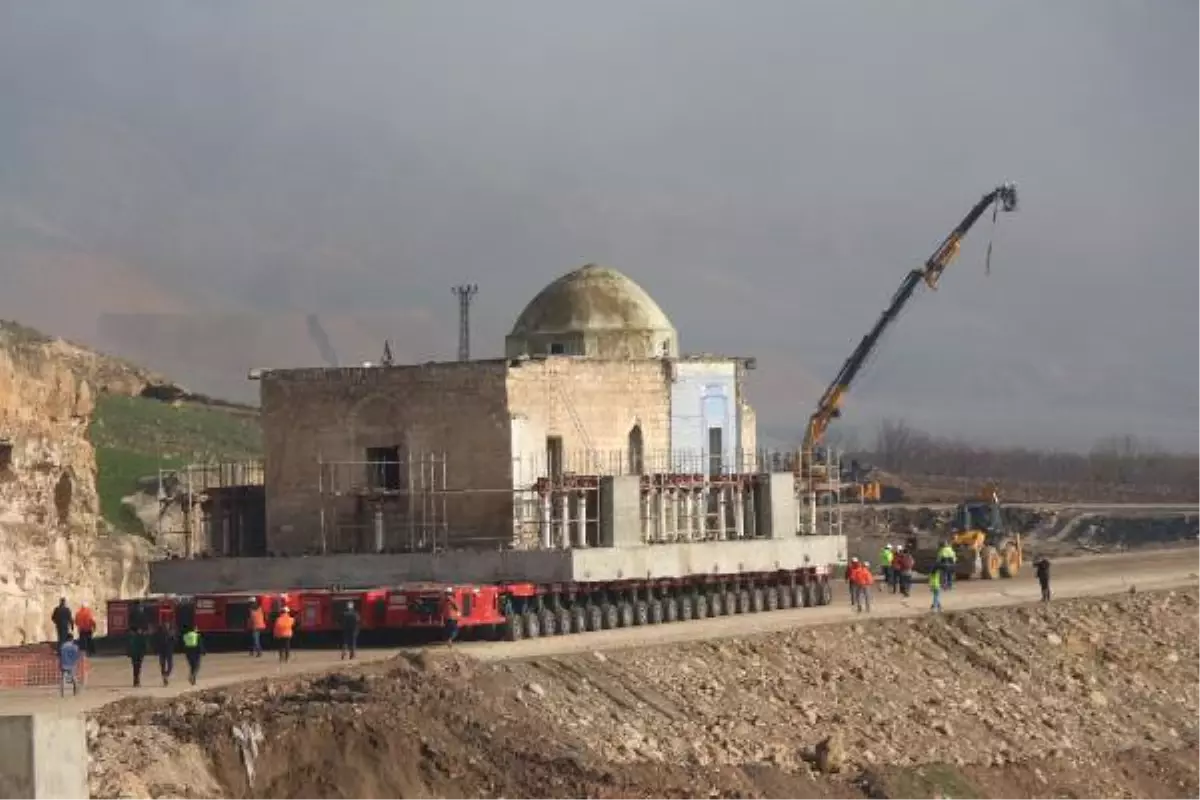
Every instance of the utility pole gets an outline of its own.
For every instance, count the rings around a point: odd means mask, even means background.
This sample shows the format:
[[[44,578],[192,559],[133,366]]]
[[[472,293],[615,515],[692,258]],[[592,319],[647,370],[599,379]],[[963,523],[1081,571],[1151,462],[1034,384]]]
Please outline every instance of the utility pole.
[[[452,288],[452,293],[459,299],[459,334],[458,361],[468,361],[470,357],[470,329],[469,324],[470,306],[472,299],[478,291],[478,286],[473,284],[463,284]]]

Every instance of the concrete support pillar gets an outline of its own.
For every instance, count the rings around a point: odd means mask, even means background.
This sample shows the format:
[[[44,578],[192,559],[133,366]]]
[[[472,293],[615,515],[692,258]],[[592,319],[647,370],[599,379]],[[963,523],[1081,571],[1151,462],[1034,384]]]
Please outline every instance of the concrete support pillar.
[[[575,540],[575,547],[580,548],[587,547],[587,496],[586,491],[581,490],[578,495],[578,516],[576,521]]]
[[[568,499],[569,493],[566,489],[558,491],[555,501],[559,511],[558,516],[558,530],[556,531],[555,540],[560,548],[564,549],[569,548],[570,543],[569,532],[570,524]]]
[[[666,489],[661,487],[656,488],[657,517],[658,521],[657,530],[657,541],[667,541],[667,493]]]
[[[785,538],[795,536],[796,505],[797,501],[794,486],[794,475],[790,472],[775,472],[762,476],[757,488],[758,514],[758,533],[764,538]]]
[[[385,534],[384,515],[382,507],[377,506],[374,511],[373,526],[374,537],[373,552],[378,553],[382,553],[385,548]]]
[[[755,487],[752,485],[749,490],[744,493],[745,503],[745,512],[743,517],[746,528],[744,532],[744,538],[756,538],[758,534],[758,519]]]
[[[50,713],[30,715],[0,716],[0,798],[88,798],[87,764],[88,760],[86,736],[83,717]]]
[[[716,507],[717,513],[716,538],[723,541],[727,538],[726,534],[727,530],[726,524],[727,502],[726,496],[727,492],[726,487],[722,486],[717,489],[717,498]]]
[[[640,476],[634,475],[602,476],[600,486],[600,547],[634,547],[642,545],[640,519],[640,499],[641,495]]]
[[[737,483],[734,488],[734,513],[735,535],[738,540],[744,539],[746,534],[745,526],[746,520],[745,495],[741,483]]]
[[[552,508],[550,491],[546,489],[546,493],[541,496],[540,539],[542,549],[550,549],[552,545]]]

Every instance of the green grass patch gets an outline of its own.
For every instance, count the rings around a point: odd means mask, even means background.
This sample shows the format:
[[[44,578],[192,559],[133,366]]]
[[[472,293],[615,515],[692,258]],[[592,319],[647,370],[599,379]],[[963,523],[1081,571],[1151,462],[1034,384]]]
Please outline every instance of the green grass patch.
[[[117,529],[126,532],[139,532],[142,527],[132,513],[122,507],[121,498],[135,492],[140,478],[156,475],[158,469],[176,469],[190,463],[251,460],[261,458],[261,431],[256,414],[238,409],[182,403],[177,405],[146,398],[103,394],[98,397],[89,435],[96,450],[98,491],[102,516]]]

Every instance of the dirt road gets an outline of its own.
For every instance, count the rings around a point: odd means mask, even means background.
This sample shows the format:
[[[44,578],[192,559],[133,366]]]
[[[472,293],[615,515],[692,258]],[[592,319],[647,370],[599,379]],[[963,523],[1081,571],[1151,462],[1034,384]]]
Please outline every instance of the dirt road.
[[[754,615],[713,618],[670,625],[627,629],[509,643],[475,642],[461,644],[457,650],[484,661],[492,661],[647,646],[734,636],[845,621],[856,616],[848,606],[845,591],[839,585],[833,605],[822,608],[794,609]],[[1053,585],[1056,597],[1063,598],[1123,592],[1135,587],[1141,591],[1195,585],[1198,573],[1197,550],[1190,548],[1149,552],[1064,559],[1055,563]],[[158,698],[175,696],[192,690],[185,680],[186,667],[181,657],[176,657],[177,676],[170,687],[157,686],[157,662],[146,660],[144,686],[136,690],[130,686],[130,668],[126,658],[96,658],[89,686],[80,697],[59,698],[56,689],[38,689],[0,692],[0,713],[9,714],[51,711],[76,714],[130,695]],[[342,664],[337,651],[300,651],[293,654],[293,661],[282,668],[270,652],[260,660],[231,652],[206,657],[198,690],[255,679],[327,670]],[[962,582],[943,600],[947,611],[1036,602],[1040,590],[1030,574],[1012,581]],[[915,616],[928,613],[928,590],[918,584],[911,599],[877,592],[873,617]],[[377,661],[397,655],[399,648],[360,651],[359,661]]]

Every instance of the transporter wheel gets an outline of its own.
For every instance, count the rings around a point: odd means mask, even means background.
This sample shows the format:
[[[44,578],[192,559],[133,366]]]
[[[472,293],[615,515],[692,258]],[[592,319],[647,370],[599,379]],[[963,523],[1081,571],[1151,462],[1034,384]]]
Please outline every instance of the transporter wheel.
[[[661,599],[655,598],[648,603],[649,623],[653,625],[664,623],[665,613],[664,606]]]
[[[650,623],[650,617],[649,604],[645,601],[638,601],[634,607],[634,624],[638,626],[643,626]]]
[[[725,593],[718,591],[713,593],[709,599],[711,608],[711,615],[715,617],[726,615],[725,602]]]
[[[588,624],[587,615],[583,606],[573,606],[570,610],[570,625],[569,630],[573,633],[582,633],[588,631]]]
[[[815,606],[816,600],[813,584],[806,581],[800,585],[802,604],[805,608]]]
[[[524,628],[522,619],[520,615],[512,615],[506,618],[502,626],[502,634],[504,639],[508,641],[518,641],[523,638]]]
[[[607,630],[617,628],[620,622],[618,609],[616,605],[611,603],[607,603],[602,607],[603,621],[603,629]]]
[[[798,608],[804,607],[808,604],[805,601],[805,593],[803,584],[799,583],[795,583],[790,587],[790,591],[792,600],[792,606]]]
[[[527,611],[522,614],[524,631],[526,638],[533,639],[539,637],[541,633],[539,615],[531,611]]]
[[[824,606],[832,603],[833,599],[833,588],[831,583],[827,578],[823,578],[820,582],[819,587],[819,604]]]
[[[664,606],[664,621],[667,623],[673,623],[679,620],[679,606],[677,597],[669,596],[664,598],[663,602]]]
[[[764,594],[761,587],[755,587],[751,593],[751,613],[758,613],[764,610]]]
[[[587,623],[587,631],[592,632],[603,630],[603,621],[604,619],[602,609],[597,605],[589,605],[586,607]]]
[[[695,603],[695,619],[704,619],[712,616],[712,611],[709,597],[704,594],[697,594],[694,599]]]
[[[558,634],[557,616],[551,609],[545,609],[540,612],[539,619],[539,623],[541,635],[546,636],[554,636]]]
[[[556,620],[556,631],[557,635],[566,635],[571,633],[573,628],[573,622],[571,612],[565,608],[559,608],[555,614]]]
[[[781,609],[790,609],[793,605],[793,594],[791,586],[787,585],[781,585],[777,587],[777,606]]]
[[[779,592],[775,586],[766,587],[764,595],[765,606],[765,610],[769,612],[779,610]]]
[[[619,613],[619,626],[623,628],[632,627],[635,623],[635,618],[633,606],[629,601],[622,601],[619,605],[618,611]]]
[[[688,621],[692,619],[694,615],[694,605],[692,597],[688,595],[684,595],[679,598],[678,604],[679,606],[679,617],[680,621]]]
[[[732,590],[727,590],[723,596],[723,615],[733,615],[740,612],[738,610],[739,597],[737,593]]]
[[[738,592],[737,599],[737,608],[736,613],[741,614],[750,613],[751,609],[751,592],[747,589],[742,589]]]

